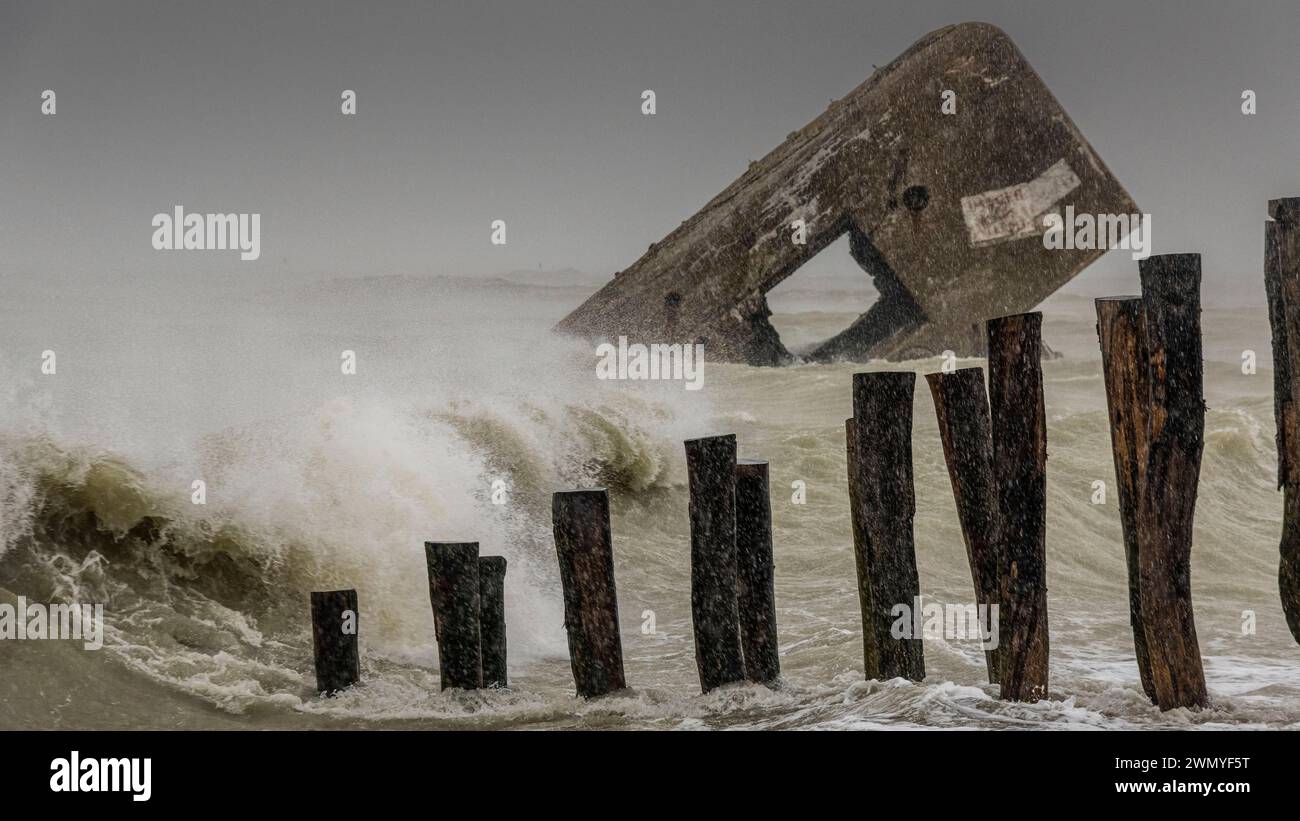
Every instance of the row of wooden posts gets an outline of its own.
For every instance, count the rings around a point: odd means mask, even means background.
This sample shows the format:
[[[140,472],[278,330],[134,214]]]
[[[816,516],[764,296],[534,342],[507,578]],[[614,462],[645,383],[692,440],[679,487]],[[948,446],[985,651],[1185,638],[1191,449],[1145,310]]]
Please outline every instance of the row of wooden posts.
[[[1139,261],[1142,296],[1098,298],[1096,307],[1129,586],[1130,617],[1141,687],[1161,710],[1209,704],[1190,596],[1190,551],[1204,430],[1199,254],[1167,254]],[[986,652],[987,675],[1005,700],[1033,701],[1047,695],[1049,664],[1045,541],[1046,425],[1041,364],[1041,313],[999,317],[987,322],[988,391],[981,367],[927,374],[978,603],[999,606],[998,647]],[[737,458],[734,434],[686,441],[691,543],[691,603],[696,661],[703,692],[741,680],[775,685],[779,675],[768,463]],[[925,678],[922,637],[893,638],[894,605],[913,605],[920,592],[913,533],[915,506],[912,450],[913,372],[874,371],[852,376],[853,417],[845,421],[848,483],[862,625],[864,670],[868,678]],[[608,495],[602,488],[554,493],[552,511],[571,663],[578,695],[587,699],[626,688],[618,616]],[[1271,201],[1267,232],[1266,275],[1275,357],[1279,485],[1286,490],[1280,585],[1288,623],[1300,641],[1300,266],[1300,199]],[[505,686],[504,558],[479,556],[477,543],[425,543],[443,689]],[[359,680],[355,590],[311,594],[318,690],[329,694]]]
[[[737,459],[735,435],[688,440],[686,447],[691,490],[690,514],[692,538],[692,608],[700,678],[704,691],[738,680],[775,684],[779,671],[773,580],[772,535],[767,462]],[[553,528],[564,598],[565,624],[577,694],[587,699],[626,688],[618,615],[608,494],[604,489],[580,489],[553,494]],[[478,555],[478,543],[428,543],[425,548],[442,690],[507,686],[504,605],[505,558]],[[311,593],[317,691],[330,695],[359,681],[358,601],[355,589]]]
[[[441,688],[473,689],[508,686],[504,584],[507,562],[502,556],[480,556],[478,543],[427,543],[425,547],[431,599],[435,620],[435,637],[439,651]],[[355,589],[310,593],[317,690],[330,695],[359,681],[358,598]]]

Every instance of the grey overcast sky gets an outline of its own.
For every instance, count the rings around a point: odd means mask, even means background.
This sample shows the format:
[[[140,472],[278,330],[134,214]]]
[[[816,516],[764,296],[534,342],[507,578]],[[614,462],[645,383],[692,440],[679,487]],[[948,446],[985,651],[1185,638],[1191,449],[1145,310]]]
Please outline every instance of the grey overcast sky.
[[[773,147],[928,31],[953,22],[982,19],[1007,31],[1154,223],[1155,252],[1198,250],[1204,254],[1207,291],[1258,290],[1266,198],[1300,193],[1300,2],[1279,2],[1001,2],[970,0],[721,2],[267,2],[76,2],[5,0],[0,6],[0,270],[9,277],[67,277],[119,285],[221,273],[267,277],[482,273],[572,267],[604,275],[625,266]],[[262,213],[262,260],[243,264],[230,254],[169,254],[152,251],[150,218],[178,203],[194,210]],[[1137,266],[1116,251],[1092,267],[1089,283],[1128,282]],[[489,244],[489,224],[498,217],[509,222],[508,245]],[[357,90],[358,116],[339,114],[341,90]],[[1242,89],[1258,93],[1258,115],[1241,115]],[[657,91],[658,114],[641,116],[640,93]],[[43,89],[57,91],[57,115],[39,112]]]

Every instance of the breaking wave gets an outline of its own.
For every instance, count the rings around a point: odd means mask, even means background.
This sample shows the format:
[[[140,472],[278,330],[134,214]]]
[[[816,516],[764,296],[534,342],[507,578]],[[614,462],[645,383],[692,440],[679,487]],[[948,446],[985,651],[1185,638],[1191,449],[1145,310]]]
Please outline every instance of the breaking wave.
[[[565,652],[548,627],[562,622],[549,537],[549,493],[558,487],[602,485],[614,492],[650,492],[674,485],[669,441],[655,436],[670,412],[649,402],[626,401],[624,406],[525,406],[505,412],[464,402],[445,409],[410,408],[395,414],[379,403],[341,400],[322,405],[309,419],[227,431],[201,440],[190,464],[143,465],[111,452],[63,443],[48,435],[0,437],[0,552],[5,588],[33,600],[103,602],[106,610],[105,653],[153,680],[236,713],[263,702],[299,703],[311,697],[310,640],[304,621],[308,591],[348,586],[359,589],[366,644],[376,663],[432,664],[432,637],[422,545],[425,540],[478,539],[483,553],[507,556],[512,662]],[[492,505],[493,481],[503,479],[510,505]],[[206,499],[195,505],[192,477],[202,477]]]
[[[113,331],[142,339],[150,360],[130,367],[106,339],[83,341],[73,397],[0,354],[0,382],[10,394],[0,413],[0,604],[27,599],[105,604],[104,649],[90,652],[71,642],[0,641],[0,723],[7,727],[599,727],[714,728],[1298,726],[1293,642],[1282,619],[1276,585],[1280,497],[1275,490],[1270,377],[1242,378],[1229,337],[1262,327],[1258,321],[1220,325],[1221,357],[1208,359],[1206,441],[1192,562],[1197,624],[1214,708],[1161,714],[1142,695],[1132,654],[1122,542],[1115,500],[1094,504],[1095,482],[1114,478],[1090,305],[1076,305],[1044,326],[1045,337],[1068,356],[1045,365],[1048,424],[1048,576],[1052,653],[1049,698],[1033,705],[1003,703],[984,679],[984,657],[975,643],[926,639],[926,682],[864,681],[843,445],[852,373],[864,366],[841,364],[770,369],[708,364],[706,391],[686,392],[678,385],[612,384],[591,379],[591,348],[551,337],[545,329],[573,303],[566,290],[483,285],[458,304],[451,284],[404,278],[375,288],[351,282],[276,297],[302,315],[293,334],[231,333],[250,311],[243,302],[225,312],[220,336],[179,342],[173,363],[152,326]],[[770,459],[783,682],[778,689],[738,685],[700,696],[693,657],[683,438],[735,431],[743,455]],[[631,693],[590,702],[574,699],[549,515],[551,491],[577,486],[609,487],[625,662]],[[510,689],[440,693],[422,544],[427,540],[478,540],[482,553],[506,556]],[[929,397],[921,382],[914,411],[915,531],[922,594],[939,602],[968,602],[972,585]],[[315,697],[307,593],[343,587],[359,590],[362,685],[329,700]],[[354,382],[337,382],[338,336],[357,348],[366,369]],[[487,316],[529,319],[508,340],[483,342]],[[298,381],[284,376],[321,361],[334,372]],[[429,306],[442,306],[437,337],[421,337]],[[888,365],[929,373],[939,360]],[[820,332],[821,315],[785,320]],[[1244,612],[1257,614],[1257,633],[1242,632]],[[204,482],[205,504],[194,504],[195,480]],[[797,482],[804,483],[804,504],[790,502]],[[343,328],[321,342],[320,325]],[[376,316],[392,326],[376,338]]]

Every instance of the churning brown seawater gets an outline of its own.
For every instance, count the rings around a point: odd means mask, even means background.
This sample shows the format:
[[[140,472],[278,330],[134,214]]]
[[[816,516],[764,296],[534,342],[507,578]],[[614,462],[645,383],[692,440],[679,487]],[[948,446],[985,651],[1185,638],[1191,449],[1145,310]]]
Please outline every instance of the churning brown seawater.
[[[977,641],[926,640],[926,681],[864,681],[846,487],[843,433],[855,364],[761,368],[708,364],[703,388],[596,380],[592,345],[551,336],[546,329],[591,290],[584,286],[396,277],[252,289],[217,284],[141,295],[11,293],[0,315],[0,372],[6,392],[0,439],[0,600],[103,602],[107,624],[103,650],[60,641],[0,641],[0,728],[343,727],[445,728],[1296,727],[1300,722],[1300,652],[1285,627],[1276,582],[1281,496],[1276,492],[1268,328],[1264,310],[1207,308],[1204,314],[1208,414],[1191,574],[1197,624],[1213,708],[1160,714],[1140,691],[1128,621],[1126,577],[1091,299],[1060,294],[1045,305],[1044,339],[1065,357],[1044,363],[1048,427],[1047,545],[1051,644],[1050,695],[1038,704],[1004,704],[986,680]],[[683,438],[736,432],[741,455],[770,459],[782,687],[739,686],[700,696],[692,648]],[[617,578],[629,694],[588,703],[573,698],[549,514],[552,490],[596,483],[610,488]],[[476,540],[484,553],[506,555],[511,687],[499,692],[440,694],[422,547],[424,540]],[[972,585],[928,391],[919,380],[915,401],[916,540],[922,595],[935,603],[971,602]],[[307,592],[346,586],[359,589],[363,683],[336,699],[314,697]],[[775,322],[792,347],[826,337],[850,322],[843,298],[811,294]],[[57,351],[58,375],[41,376],[39,355]],[[356,351],[358,374],[339,373],[343,350]],[[207,505],[190,504],[194,479],[206,481]],[[1259,354],[1258,374],[1241,373],[1246,348]],[[935,359],[870,368],[939,369]],[[491,503],[495,479],[507,482],[506,505]],[[1112,487],[1105,504],[1093,504],[1095,479]],[[791,503],[794,481],[806,483],[806,504]],[[1243,612],[1255,613],[1255,633],[1243,634]]]

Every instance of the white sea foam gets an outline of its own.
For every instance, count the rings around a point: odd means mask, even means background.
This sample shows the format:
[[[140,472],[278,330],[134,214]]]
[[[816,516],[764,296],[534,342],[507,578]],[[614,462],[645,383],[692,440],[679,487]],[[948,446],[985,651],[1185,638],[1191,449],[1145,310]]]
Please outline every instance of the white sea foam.
[[[552,337],[547,329],[577,298],[571,289],[397,277],[263,292],[178,290],[154,296],[160,310],[141,312],[141,293],[64,294],[52,307],[35,296],[0,308],[0,386],[0,598],[105,602],[105,651],[93,655],[48,642],[0,647],[17,696],[0,706],[0,726],[403,726],[736,728],[1293,727],[1300,723],[1300,688],[1288,674],[1295,650],[1276,599],[1276,551],[1281,501],[1273,481],[1271,375],[1241,376],[1232,355],[1206,366],[1210,407],[1192,570],[1197,617],[1214,709],[1162,714],[1148,703],[1136,679],[1117,508],[1091,504],[1092,480],[1114,481],[1096,357],[1074,355],[1045,365],[1049,425],[1048,574],[1053,666],[1049,698],[1036,704],[1003,704],[985,681],[984,655],[970,642],[927,640],[925,683],[863,681],[859,617],[845,484],[843,428],[853,364],[766,369],[711,365],[707,390],[594,380],[591,345]],[[681,440],[728,426],[741,434],[741,452],[771,461],[783,683],[778,690],[743,685],[699,696],[691,641],[689,552]],[[610,487],[624,649],[631,694],[586,703],[573,699],[549,518],[550,491],[598,484]],[[484,553],[506,555],[511,689],[469,694],[439,692],[422,542],[477,538]],[[972,597],[970,576],[929,398],[919,390],[915,407],[916,537],[922,593],[939,601],[963,603]],[[333,700],[314,697],[306,593],[345,585],[360,591],[363,684]],[[1065,299],[1043,327],[1048,344],[1069,351],[1095,351],[1089,302]],[[1267,350],[1267,323],[1206,310],[1221,346]],[[809,337],[843,328],[830,304],[807,320]],[[25,351],[59,350],[59,375],[45,378]],[[44,312],[57,312],[69,334],[51,342]],[[338,351],[357,350],[358,374],[339,373]],[[507,480],[509,504],[491,503],[494,478]],[[191,481],[207,482],[207,505],[190,504]],[[1258,633],[1241,636],[1241,611],[1257,612]],[[806,505],[789,503],[794,480],[806,482]],[[656,633],[641,633],[644,612],[653,610]],[[938,359],[901,366],[934,371]]]

